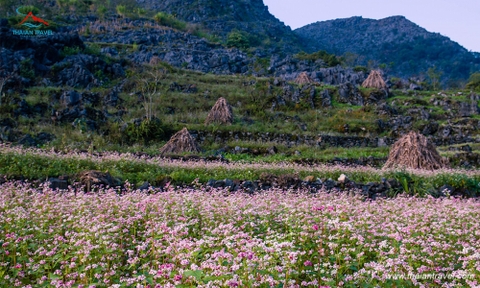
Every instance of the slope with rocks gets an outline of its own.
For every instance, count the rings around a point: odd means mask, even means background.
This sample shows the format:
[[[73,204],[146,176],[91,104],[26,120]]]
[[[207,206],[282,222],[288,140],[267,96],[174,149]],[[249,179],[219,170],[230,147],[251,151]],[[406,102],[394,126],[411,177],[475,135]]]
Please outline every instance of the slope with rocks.
[[[237,30],[246,33],[248,39],[252,47],[263,47],[271,50],[269,52],[275,51],[288,52],[299,52],[302,48],[295,33],[270,13],[262,0],[240,0],[242,1],[224,0],[215,1],[209,0],[169,0],[165,1],[145,0],[137,1],[139,6],[155,11],[162,11],[174,15],[178,18],[188,22],[200,24],[207,28],[222,39],[226,39],[227,35],[232,31]]]

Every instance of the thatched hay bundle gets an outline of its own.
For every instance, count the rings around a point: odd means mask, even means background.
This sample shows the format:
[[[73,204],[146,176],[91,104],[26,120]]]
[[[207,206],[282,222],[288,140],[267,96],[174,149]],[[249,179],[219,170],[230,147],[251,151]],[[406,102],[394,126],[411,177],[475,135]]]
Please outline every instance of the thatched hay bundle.
[[[431,142],[423,135],[413,131],[412,131],[402,137],[392,145],[388,159],[383,168],[407,168],[433,170],[443,168],[447,166],[445,162],[437,151],[435,145]]]
[[[150,65],[154,66],[158,65],[162,62],[160,58],[158,56],[155,56],[151,57],[151,58],[149,62]]]
[[[181,130],[174,135],[170,139],[160,150],[160,155],[169,154],[175,154],[187,152],[197,153],[201,151],[194,139],[190,134],[186,127]]]
[[[227,102],[225,98],[221,97],[220,97],[212,108],[207,117],[205,121],[205,125],[212,124],[210,123],[231,124],[233,121],[233,115],[232,108]]]
[[[387,86],[380,72],[376,70],[372,70],[368,77],[367,78],[362,84],[362,87],[368,88],[385,89],[387,88]]]
[[[308,76],[309,75],[305,72],[301,72],[294,81],[294,83],[299,84],[309,84],[314,83],[314,80]]]

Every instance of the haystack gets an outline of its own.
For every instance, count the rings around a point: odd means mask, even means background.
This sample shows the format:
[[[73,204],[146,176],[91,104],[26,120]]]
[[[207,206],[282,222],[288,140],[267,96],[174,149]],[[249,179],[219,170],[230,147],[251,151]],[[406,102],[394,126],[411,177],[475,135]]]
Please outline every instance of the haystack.
[[[190,134],[187,128],[183,128],[183,129],[175,134],[171,138],[160,150],[160,155],[169,154],[176,154],[180,153],[189,152],[196,153],[201,151],[194,139]]]
[[[294,81],[294,83],[299,84],[309,84],[314,83],[314,80],[308,76],[309,75],[305,72],[301,72]]]
[[[412,131],[402,137],[392,145],[387,162],[385,163],[384,168],[407,168],[418,169],[433,170],[446,167],[446,164],[437,151],[435,145],[424,136],[416,132]]]
[[[367,78],[362,84],[362,87],[368,88],[385,89],[387,88],[387,86],[381,75],[379,71],[373,69]]]
[[[155,56],[151,57],[151,58],[149,62],[150,65],[154,66],[158,65],[162,62],[160,58],[158,56]]]
[[[231,124],[233,121],[233,115],[231,106],[227,103],[226,99],[222,97],[220,97],[212,108],[207,117],[205,121],[205,125],[212,124],[210,123]]]

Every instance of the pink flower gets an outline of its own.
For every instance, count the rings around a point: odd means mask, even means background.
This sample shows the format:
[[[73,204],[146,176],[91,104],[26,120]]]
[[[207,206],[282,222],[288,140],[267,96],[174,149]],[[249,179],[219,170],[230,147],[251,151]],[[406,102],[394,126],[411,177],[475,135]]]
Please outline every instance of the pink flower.
[[[317,224],[314,224],[312,227],[312,228],[314,231],[318,231],[319,228]]]
[[[176,281],[180,281],[182,279],[182,275],[178,274],[174,276],[174,280]]]
[[[307,260],[304,262],[304,266],[312,266],[313,264],[311,261]]]

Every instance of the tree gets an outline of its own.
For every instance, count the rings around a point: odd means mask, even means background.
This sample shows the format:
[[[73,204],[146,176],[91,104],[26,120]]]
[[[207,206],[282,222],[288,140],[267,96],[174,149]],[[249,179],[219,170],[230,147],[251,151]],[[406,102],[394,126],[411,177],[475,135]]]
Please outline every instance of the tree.
[[[476,72],[472,74],[471,74],[466,85],[466,88],[471,90],[480,92],[480,72]]]
[[[250,47],[250,43],[247,36],[243,33],[239,31],[231,31],[227,36],[227,43],[226,43],[228,47],[235,47],[241,49],[246,49]]]
[[[437,69],[434,65],[433,67],[431,67],[427,70],[427,74],[430,79],[433,89],[433,90],[437,90],[437,85],[439,84],[441,76],[443,75],[443,72],[438,70]]]
[[[154,72],[149,72],[150,77],[142,79],[138,83],[141,91],[142,99],[145,112],[145,118],[149,121],[156,117],[154,109],[154,98],[161,96],[159,92],[161,84],[160,80],[164,79],[166,72],[163,70],[157,70]]]

